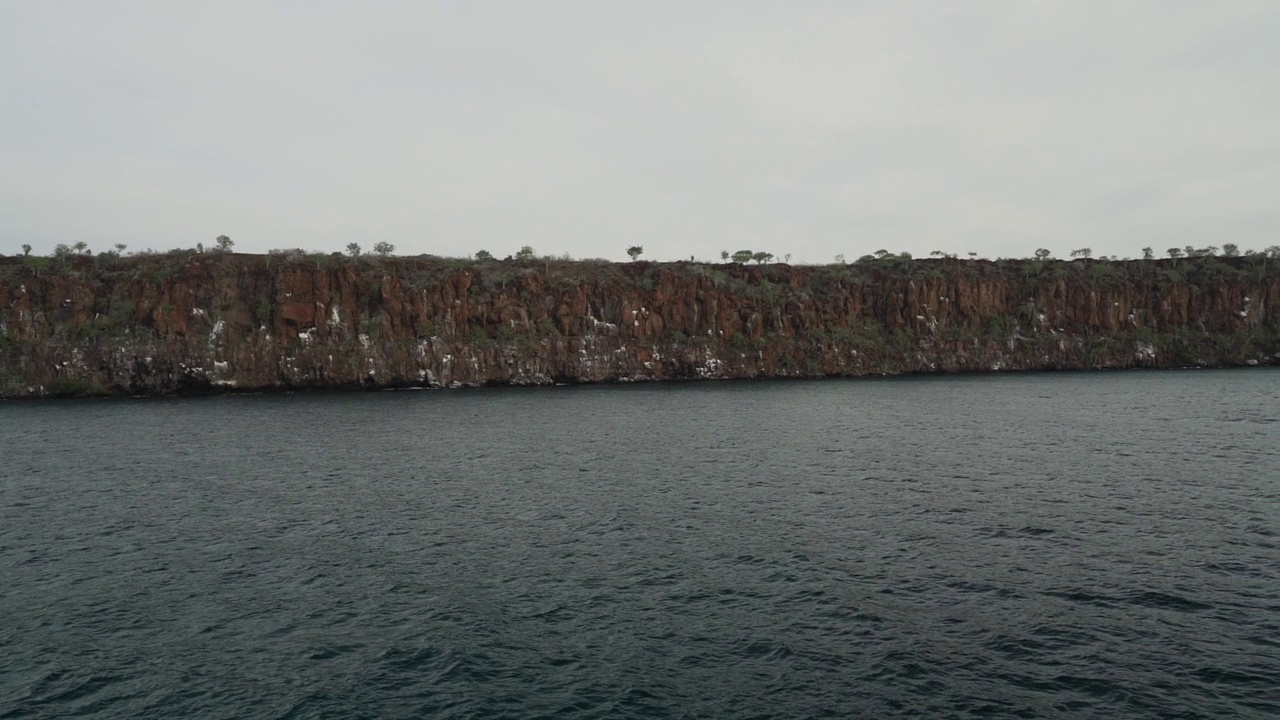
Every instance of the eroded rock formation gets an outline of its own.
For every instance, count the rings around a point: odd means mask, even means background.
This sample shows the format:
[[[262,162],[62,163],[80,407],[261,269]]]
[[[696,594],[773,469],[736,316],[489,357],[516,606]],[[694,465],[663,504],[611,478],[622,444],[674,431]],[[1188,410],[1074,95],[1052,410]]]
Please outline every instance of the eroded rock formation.
[[[1147,261],[1044,261],[888,260],[833,266],[507,261],[472,262],[431,258],[348,258],[320,255],[243,255],[175,253],[124,258],[0,258],[0,396],[419,386],[459,386],[730,378],[838,376],[933,372],[1280,364],[1280,260],[1260,256]]]

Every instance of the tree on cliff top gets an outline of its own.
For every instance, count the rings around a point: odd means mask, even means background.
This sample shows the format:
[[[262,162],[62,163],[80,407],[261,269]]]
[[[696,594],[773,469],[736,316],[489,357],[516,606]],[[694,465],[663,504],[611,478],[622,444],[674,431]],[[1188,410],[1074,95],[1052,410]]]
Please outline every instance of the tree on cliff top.
[[[381,241],[373,246],[374,252],[381,256],[390,256],[395,250],[395,245],[385,241]]]
[[[772,252],[758,251],[752,254],[752,259],[756,261],[758,264],[762,264],[773,258]]]
[[[532,260],[535,256],[535,251],[532,246],[526,245],[521,248],[515,255],[515,259],[523,261]]]
[[[732,260],[736,263],[742,264],[751,260],[755,256],[752,250],[740,250],[732,254]]]
[[[362,254],[362,249],[358,243],[353,242],[346,245],[346,250],[349,255],[354,258],[358,257]]]
[[[220,252],[231,252],[234,245],[234,243],[228,236],[220,235],[215,240],[217,250]]]
[[[636,245],[628,248],[626,252],[630,257],[632,261],[636,261],[643,252],[643,247]]]

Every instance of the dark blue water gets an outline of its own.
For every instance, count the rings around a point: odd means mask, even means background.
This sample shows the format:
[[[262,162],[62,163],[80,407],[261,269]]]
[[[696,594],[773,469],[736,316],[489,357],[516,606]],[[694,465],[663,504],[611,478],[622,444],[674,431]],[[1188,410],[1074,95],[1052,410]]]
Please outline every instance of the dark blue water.
[[[1280,704],[1280,371],[1126,373],[61,402],[0,404],[0,717],[441,718],[910,717],[1277,717]]]

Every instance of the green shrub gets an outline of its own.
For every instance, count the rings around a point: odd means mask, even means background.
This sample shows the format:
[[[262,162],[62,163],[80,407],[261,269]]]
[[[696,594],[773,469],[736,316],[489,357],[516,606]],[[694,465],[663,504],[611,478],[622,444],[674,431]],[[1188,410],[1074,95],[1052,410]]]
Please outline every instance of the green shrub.
[[[50,258],[37,256],[24,256],[22,260],[23,265],[35,271],[46,270],[52,266],[53,262]]]

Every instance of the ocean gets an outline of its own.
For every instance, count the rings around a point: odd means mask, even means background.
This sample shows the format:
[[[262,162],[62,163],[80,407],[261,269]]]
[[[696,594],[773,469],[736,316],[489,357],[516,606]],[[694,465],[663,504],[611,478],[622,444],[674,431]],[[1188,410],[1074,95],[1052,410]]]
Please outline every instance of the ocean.
[[[92,400],[0,402],[0,718],[847,718],[983,717],[1274,718],[1280,707],[1280,369],[1074,373]]]

